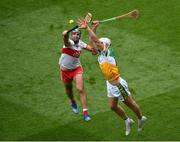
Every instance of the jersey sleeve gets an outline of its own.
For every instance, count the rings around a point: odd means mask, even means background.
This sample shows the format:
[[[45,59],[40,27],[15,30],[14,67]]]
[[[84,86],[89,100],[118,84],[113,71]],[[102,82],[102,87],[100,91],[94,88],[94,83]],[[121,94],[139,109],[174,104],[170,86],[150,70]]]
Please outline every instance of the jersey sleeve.
[[[86,48],[87,48],[87,44],[84,42],[80,40],[79,43],[80,48],[83,48],[81,49]]]

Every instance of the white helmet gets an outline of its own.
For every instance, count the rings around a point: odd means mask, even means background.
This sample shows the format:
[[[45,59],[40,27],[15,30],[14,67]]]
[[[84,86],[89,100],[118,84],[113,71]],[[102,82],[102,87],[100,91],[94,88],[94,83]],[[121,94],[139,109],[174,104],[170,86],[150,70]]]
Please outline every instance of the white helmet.
[[[71,32],[73,33],[77,33],[81,34],[81,32],[79,28],[75,29]]]
[[[109,47],[111,44],[111,40],[110,39],[105,37],[101,37],[99,40],[106,46]]]

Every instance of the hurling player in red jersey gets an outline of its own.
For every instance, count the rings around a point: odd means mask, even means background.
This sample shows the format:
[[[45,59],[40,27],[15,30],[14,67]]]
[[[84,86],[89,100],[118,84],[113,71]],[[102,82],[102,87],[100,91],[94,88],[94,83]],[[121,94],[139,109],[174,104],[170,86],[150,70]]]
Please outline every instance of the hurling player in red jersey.
[[[92,120],[91,119],[88,113],[87,100],[85,91],[84,87],[83,76],[83,69],[79,58],[81,53],[81,49],[85,49],[93,53],[94,54],[96,54],[96,51],[92,47],[81,40],[80,41],[81,35],[81,31],[78,29],[76,29],[72,31],[70,36],[69,38],[69,34],[66,30],[62,33],[63,37],[64,45],[62,49],[61,50],[61,56],[59,59],[60,70],[61,78],[65,86],[66,92],[67,95],[70,100],[73,112],[76,113],[78,113],[78,108],[77,104],[73,95],[73,85],[72,83],[74,79],[75,81],[76,88],[78,91],[80,96],[80,100],[82,105],[83,113],[83,119],[86,121]]]

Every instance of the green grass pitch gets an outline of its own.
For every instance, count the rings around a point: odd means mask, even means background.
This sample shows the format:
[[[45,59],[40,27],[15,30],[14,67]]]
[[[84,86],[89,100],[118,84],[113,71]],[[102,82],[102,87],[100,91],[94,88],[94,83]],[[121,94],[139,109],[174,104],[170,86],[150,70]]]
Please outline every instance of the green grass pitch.
[[[134,140],[155,140],[157,141],[180,140],[180,92],[180,25],[180,0],[76,0],[9,0],[1,0],[0,3],[0,140],[105,140],[115,141]],[[69,19],[77,19],[86,15],[89,11],[94,15],[94,19],[102,20],[123,14],[133,9],[139,9],[141,16],[139,20],[131,20],[115,21],[102,24],[99,28],[97,32],[99,36],[106,36],[112,38],[112,48],[114,49],[122,77],[126,79],[128,83],[133,96],[138,102],[148,119],[142,134],[137,135],[137,122],[133,125],[131,134],[128,137],[124,136],[124,122],[115,115],[108,107],[104,77],[100,73],[96,57],[87,52],[83,52],[81,56],[81,61],[85,71],[84,75],[85,87],[87,93],[89,110],[93,121],[87,123],[82,121],[81,114],[75,116],[72,112],[64,88],[63,84],[60,79],[58,61],[62,44],[61,32],[74,26],[67,23]],[[132,118],[136,120],[135,116],[127,107],[123,105],[125,109]],[[88,43],[88,38],[87,34],[83,32],[82,39]],[[79,96],[74,88],[75,96],[80,106]]]

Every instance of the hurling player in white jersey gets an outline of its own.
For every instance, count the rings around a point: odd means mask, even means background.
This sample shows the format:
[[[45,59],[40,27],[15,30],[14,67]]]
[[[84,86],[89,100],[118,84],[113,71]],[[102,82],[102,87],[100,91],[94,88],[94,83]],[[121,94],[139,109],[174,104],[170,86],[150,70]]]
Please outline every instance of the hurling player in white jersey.
[[[130,108],[136,115],[138,119],[138,132],[142,131],[146,117],[142,115],[141,111],[139,106],[132,97],[130,91],[129,91],[127,82],[122,78],[121,79],[120,75],[115,58],[114,59],[112,48],[110,48],[111,44],[111,40],[110,39],[105,37],[101,38],[98,38],[96,34],[96,29],[98,26],[100,22],[98,21],[93,21],[92,28],[92,29],[88,26],[85,20],[81,19],[78,23],[79,27],[83,29],[89,33],[89,36],[91,43],[94,47],[99,53],[98,60],[100,68],[106,80],[107,88],[107,94],[110,108],[113,111],[124,120],[125,120],[125,124],[126,128],[125,135],[129,135],[131,130],[131,126],[134,121],[128,117],[128,116],[124,110],[119,104],[118,106],[118,100],[120,100]]]
[[[84,89],[83,74],[83,69],[79,59],[81,52],[82,49],[85,49],[93,53],[95,53],[93,48],[89,45],[80,40],[81,36],[81,32],[79,29],[75,29],[75,30],[71,32],[70,38],[69,39],[69,34],[66,30],[62,33],[63,37],[64,45],[62,49],[61,50],[61,55],[59,59],[60,70],[61,78],[65,86],[66,92],[67,95],[70,100],[73,112],[76,113],[78,113],[79,112],[77,104],[73,95],[73,81],[74,79],[76,84],[76,88],[78,91],[80,96],[80,100],[82,105],[83,113],[83,119],[86,121],[92,120],[91,119],[89,115],[87,105],[87,101],[86,94]]]

